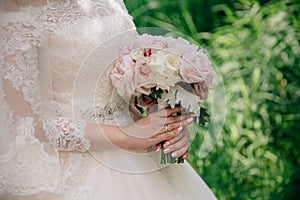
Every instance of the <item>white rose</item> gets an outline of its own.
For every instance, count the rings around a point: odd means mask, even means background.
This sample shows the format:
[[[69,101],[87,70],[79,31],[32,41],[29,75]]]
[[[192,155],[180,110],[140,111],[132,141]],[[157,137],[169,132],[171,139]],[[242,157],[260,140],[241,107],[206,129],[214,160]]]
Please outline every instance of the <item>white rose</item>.
[[[151,69],[156,72],[164,76],[178,75],[179,70],[181,65],[181,58],[177,55],[167,51],[158,51],[158,52],[154,54],[151,56],[150,65]]]

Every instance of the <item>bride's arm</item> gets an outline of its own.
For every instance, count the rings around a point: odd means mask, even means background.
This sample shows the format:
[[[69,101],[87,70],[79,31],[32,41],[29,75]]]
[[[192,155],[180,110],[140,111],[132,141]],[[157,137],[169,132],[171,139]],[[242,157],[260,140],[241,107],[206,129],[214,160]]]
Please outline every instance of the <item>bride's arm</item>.
[[[86,124],[82,127],[69,118],[58,118],[52,117],[50,122],[53,126],[46,125],[40,118],[33,114],[30,104],[24,100],[22,92],[18,92],[11,84],[9,80],[4,80],[4,87],[5,99],[13,112],[15,118],[22,116],[33,116],[35,120],[35,136],[41,141],[53,141],[59,150],[72,151],[78,151],[95,150],[109,148],[116,146],[122,148],[141,148],[153,145],[166,140],[170,140],[176,136],[178,142],[184,136],[178,128],[181,126],[185,126],[190,123],[191,115],[186,115],[181,118],[167,117],[173,113],[177,112],[181,109],[179,108],[164,110],[167,112],[160,112],[154,113],[145,118],[137,122],[137,126],[133,125],[121,128],[116,126],[101,124]],[[173,151],[178,150],[185,146],[185,143],[181,145],[173,147]],[[161,122],[164,121],[168,126],[170,130],[166,131],[162,130],[165,125]]]
[[[3,85],[5,100],[13,114],[14,121],[21,117],[32,117],[35,123],[34,130],[35,137],[42,141],[49,141],[55,145],[59,151],[80,151],[104,149],[117,147],[122,148],[140,148],[154,145],[162,141],[169,140],[180,134],[179,127],[188,125],[192,119],[190,115],[186,115],[181,118],[167,117],[174,112],[178,112],[181,108],[170,109],[154,113],[138,121],[136,127],[134,124],[123,128],[102,124],[90,124],[83,121],[75,121],[74,119],[66,117],[57,117],[48,115],[38,108],[41,104],[39,96],[42,92],[38,84],[38,78],[32,75],[38,72],[37,51],[34,50],[35,46],[32,46],[29,50],[25,51],[17,50],[13,53],[4,53],[2,57],[3,73],[4,78]],[[171,152],[180,150],[183,155],[187,142],[181,143],[186,140],[181,140],[180,144],[170,146]],[[163,130],[165,126],[164,121],[168,126],[168,131]]]
[[[6,16],[7,19],[2,18],[4,26],[1,26],[1,33],[3,40],[1,44],[1,56],[0,60],[3,83],[5,99],[13,113],[13,124],[20,117],[28,116],[33,118],[35,123],[34,132],[35,136],[41,141],[45,141],[49,140],[56,145],[59,150],[70,151],[77,151],[96,150],[101,148],[112,147],[111,143],[122,148],[136,148],[154,145],[161,141],[170,139],[179,133],[178,127],[189,123],[185,120],[191,116],[185,116],[181,124],[181,119],[177,119],[177,126],[167,131],[155,131],[148,129],[137,128],[134,126],[129,126],[124,129],[107,125],[91,124],[65,117],[55,117],[48,115],[42,111],[38,111],[41,102],[39,98],[41,92],[38,84],[39,64],[37,60],[38,56],[37,47],[42,45],[41,42],[43,35],[40,29],[24,19],[24,23],[18,23],[23,21],[21,13],[18,20],[10,20],[13,16]],[[151,123],[151,127],[162,128],[163,124],[158,121],[155,123]],[[132,136],[132,131],[146,134],[141,137]],[[148,118],[140,121],[139,123],[147,123]],[[157,117],[159,113],[150,116]]]

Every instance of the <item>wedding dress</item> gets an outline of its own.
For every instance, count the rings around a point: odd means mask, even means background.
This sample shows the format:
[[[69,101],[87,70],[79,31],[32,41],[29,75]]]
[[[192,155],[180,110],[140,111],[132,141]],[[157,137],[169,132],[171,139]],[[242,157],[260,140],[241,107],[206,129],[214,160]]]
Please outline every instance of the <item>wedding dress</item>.
[[[187,200],[202,199],[215,199],[213,193],[187,162],[183,164],[175,164],[164,167],[159,165],[159,154],[149,150],[137,150],[133,152],[118,149],[112,145],[95,150],[90,148],[93,140],[88,140],[85,136],[91,130],[92,124],[100,123],[120,126],[132,123],[132,118],[125,101],[114,93],[108,77],[110,63],[118,54],[118,50],[136,35],[135,26],[122,1],[118,0],[48,0],[46,5],[38,6],[27,6],[15,11],[1,11],[1,15],[0,100],[0,199],[81,199],[103,199],[107,200],[132,199],[183,199]]]

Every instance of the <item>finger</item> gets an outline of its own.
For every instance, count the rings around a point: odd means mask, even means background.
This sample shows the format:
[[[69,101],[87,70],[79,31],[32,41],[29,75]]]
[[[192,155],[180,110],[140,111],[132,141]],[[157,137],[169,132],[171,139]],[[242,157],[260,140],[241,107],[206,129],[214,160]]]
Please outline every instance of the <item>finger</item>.
[[[166,132],[159,134],[153,136],[152,138],[155,142],[156,145],[157,143],[169,140],[177,136],[180,131],[182,131],[182,129],[174,129],[174,130]]]
[[[172,152],[171,156],[174,158],[177,158],[181,156],[188,150],[190,146],[188,142],[185,146],[180,149],[176,151]]]
[[[190,117],[194,117],[198,116],[194,113],[187,113],[185,114],[173,117],[169,117],[165,118],[164,124],[160,124],[162,125],[166,124],[170,124],[182,121],[183,120],[185,120],[189,118]]]
[[[194,119],[193,117],[189,117],[189,118],[183,120],[179,122],[174,123],[163,126],[168,128],[167,129],[168,131],[176,129],[178,129],[180,126],[185,127],[192,123]]]
[[[185,161],[188,157],[189,151],[189,147],[188,149],[182,156],[182,157]]]
[[[183,128],[184,127],[180,126],[181,122],[176,122],[178,123],[170,124],[169,124],[161,126],[160,131],[159,130],[158,134],[161,134],[172,131],[176,129],[179,131],[181,131]]]
[[[185,135],[185,134],[182,130],[178,135],[171,139],[165,142],[166,143],[162,146],[166,147],[164,148],[168,147],[168,146],[173,144],[177,142],[182,139]]]
[[[177,106],[174,108],[167,108],[159,110],[158,113],[160,117],[167,117],[173,114],[174,113],[180,112],[182,111],[182,107],[181,106]]]
[[[188,144],[189,146],[188,142],[189,136],[187,133],[182,139],[171,145],[170,145],[164,149],[164,153],[172,153],[180,151],[178,152],[180,152],[180,153],[179,157],[180,156],[185,153],[187,149],[185,149]],[[176,155],[175,157],[177,157]]]
[[[157,144],[156,145],[156,152],[160,151],[162,149],[162,145],[163,144],[159,143]]]

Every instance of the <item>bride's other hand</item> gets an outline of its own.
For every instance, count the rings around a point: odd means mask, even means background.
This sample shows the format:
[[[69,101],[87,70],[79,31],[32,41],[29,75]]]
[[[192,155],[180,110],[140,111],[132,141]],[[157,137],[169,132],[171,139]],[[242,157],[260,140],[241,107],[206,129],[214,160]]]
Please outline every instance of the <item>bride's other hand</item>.
[[[181,107],[176,107],[174,108],[168,108],[159,110],[150,114],[146,117],[142,118],[133,124],[126,127],[122,129],[125,137],[122,142],[121,147],[128,148],[142,148],[151,146],[155,145],[164,141],[174,141],[175,145],[174,143],[171,147],[175,150],[177,154],[183,155],[182,151],[185,149],[187,150],[187,142],[185,142],[187,136],[186,131],[183,131],[186,126],[192,123],[194,117],[194,113],[190,113],[178,116],[173,116],[173,114],[183,111]]]
[[[184,158],[182,159],[187,159],[189,147],[190,147],[189,140],[189,136],[190,136],[189,132],[187,128],[183,128],[183,129],[178,135],[171,139],[166,141],[164,145],[164,153],[171,153],[171,156],[175,158],[182,156]]]

